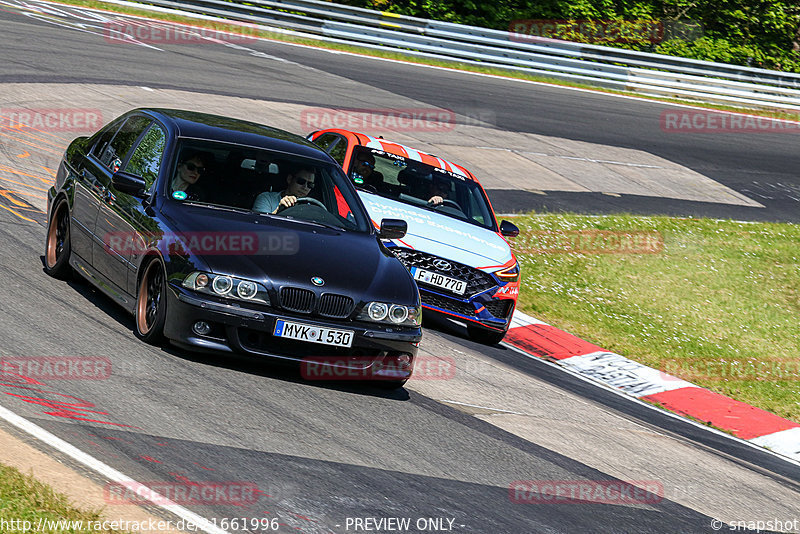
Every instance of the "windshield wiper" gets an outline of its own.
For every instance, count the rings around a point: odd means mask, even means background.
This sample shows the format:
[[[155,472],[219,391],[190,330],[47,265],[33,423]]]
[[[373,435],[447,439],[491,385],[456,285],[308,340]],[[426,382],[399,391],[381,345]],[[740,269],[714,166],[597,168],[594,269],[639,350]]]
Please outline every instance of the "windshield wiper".
[[[377,189],[374,187],[370,185],[362,185],[356,184],[354,183],[355,188],[358,190],[364,191],[376,194],[378,194]]]
[[[302,223],[308,224],[329,229],[339,231],[345,230],[345,227],[336,226],[329,224],[316,221],[306,220],[308,219],[302,219],[290,216],[281,216],[281,218],[292,221]]]
[[[220,210],[231,211],[239,213],[252,213],[252,210],[230,206],[220,205],[199,201],[185,201],[184,204],[188,204],[202,206]]]

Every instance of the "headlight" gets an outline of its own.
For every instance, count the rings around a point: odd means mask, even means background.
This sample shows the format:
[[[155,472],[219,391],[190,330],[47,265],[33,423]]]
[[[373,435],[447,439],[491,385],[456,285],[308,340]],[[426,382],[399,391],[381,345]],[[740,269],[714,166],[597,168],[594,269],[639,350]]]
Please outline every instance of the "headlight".
[[[360,320],[392,324],[399,326],[420,326],[421,322],[421,308],[417,307],[410,307],[397,304],[378,302],[368,302],[362,309],[355,319]]]
[[[518,263],[514,263],[511,267],[494,273],[497,277],[506,282],[511,282],[519,280],[520,276],[520,269]]]
[[[409,315],[408,308],[404,306],[392,305],[389,310],[389,318],[393,323],[397,324],[401,324],[406,321]]]
[[[389,308],[387,304],[379,302],[371,302],[367,307],[367,314],[370,320],[377,322],[382,321],[387,318]]]
[[[227,276],[216,276],[212,282],[212,288],[214,292],[220,295],[226,295],[230,292],[233,287],[233,279]]]
[[[196,271],[192,273],[183,281],[182,286],[201,293],[234,299],[260,303],[270,305],[268,293],[264,286],[251,280],[240,279],[226,275],[218,275]]]
[[[255,282],[243,280],[238,283],[237,290],[237,295],[241,298],[248,300],[253,299],[256,295],[258,291],[258,286]]]

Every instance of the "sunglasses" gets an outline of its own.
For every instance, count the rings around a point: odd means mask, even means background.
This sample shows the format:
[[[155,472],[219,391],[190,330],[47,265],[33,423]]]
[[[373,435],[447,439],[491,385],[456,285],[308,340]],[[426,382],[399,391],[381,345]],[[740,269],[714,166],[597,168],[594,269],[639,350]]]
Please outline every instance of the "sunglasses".
[[[295,182],[299,185],[301,186],[305,186],[310,189],[313,189],[315,182],[308,180],[304,178],[295,178]]]
[[[199,166],[189,162],[186,162],[185,165],[187,169],[191,172],[195,172],[196,171],[201,174],[205,173],[207,168]]]
[[[361,164],[371,169],[373,169],[375,168],[375,164],[368,161],[362,160],[358,160],[360,164]]]

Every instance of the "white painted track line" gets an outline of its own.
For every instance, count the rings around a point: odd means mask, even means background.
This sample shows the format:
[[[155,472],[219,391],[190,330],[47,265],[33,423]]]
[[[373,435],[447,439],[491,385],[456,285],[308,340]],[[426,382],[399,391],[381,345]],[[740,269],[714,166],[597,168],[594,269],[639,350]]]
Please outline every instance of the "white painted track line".
[[[33,423],[0,405],[0,417],[4,420],[30,435],[58,450],[111,481],[130,487],[144,486],[130,477],[113,468]],[[225,530],[221,529],[205,518],[167,499],[163,496],[153,491],[149,491],[144,495],[139,495],[142,499],[149,500],[152,504],[173,514],[181,519],[194,524],[198,530],[211,534],[230,534]]]

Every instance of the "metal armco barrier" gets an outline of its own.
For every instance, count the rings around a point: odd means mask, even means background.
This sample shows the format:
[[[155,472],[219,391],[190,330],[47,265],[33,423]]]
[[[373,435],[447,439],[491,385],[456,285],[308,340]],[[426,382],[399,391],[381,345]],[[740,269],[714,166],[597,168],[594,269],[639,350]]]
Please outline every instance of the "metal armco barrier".
[[[328,41],[397,52],[413,56],[456,61],[488,67],[495,67],[591,85],[655,95],[713,102],[730,105],[800,111],[800,74],[773,71],[552,39],[527,37],[512,40],[510,32],[436,21],[314,0],[252,0],[248,2],[217,0],[149,0],[145,2],[113,0],[109,3],[141,6],[147,4],[254,24],[266,30],[277,28],[301,32]]]

